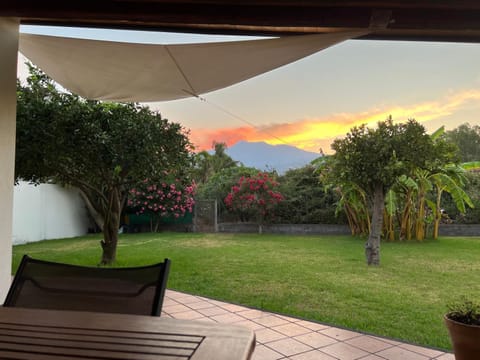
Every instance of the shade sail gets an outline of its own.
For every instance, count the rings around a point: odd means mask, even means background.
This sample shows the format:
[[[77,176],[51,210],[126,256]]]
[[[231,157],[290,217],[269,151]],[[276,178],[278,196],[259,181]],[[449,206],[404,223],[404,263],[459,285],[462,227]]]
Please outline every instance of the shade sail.
[[[116,42],[27,34],[20,34],[19,50],[26,57],[62,86],[72,92],[89,99],[144,102],[173,100],[198,95],[229,86],[297,60],[345,40],[365,34],[365,32],[350,31],[324,34],[294,36],[271,39],[194,44],[160,45]]]

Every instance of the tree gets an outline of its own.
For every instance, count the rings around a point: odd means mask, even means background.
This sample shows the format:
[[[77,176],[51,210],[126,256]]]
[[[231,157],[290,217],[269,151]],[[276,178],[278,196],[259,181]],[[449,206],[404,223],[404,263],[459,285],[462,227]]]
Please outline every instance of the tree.
[[[85,100],[75,95],[59,91],[51,79],[31,66],[27,85],[17,84],[18,101],[17,120],[16,177],[36,183],[43,181],[51,181],[78,187],[94,219],[103,232],[101,264],[109,264],[115,261],[121,212],[125,205],[129,190],[135,187],[141,181],[147,178],[154,182],[161,178],[165,169],[181,178],[191,164],[192,156],[192,147],[184,130],[179,124],[169,122],[147,108],[134,104],[119,104]]]
[[[446,132],[447,139],[457,145],[459,149],[460,162],[465,162],[480,161],[480,126],[476,125],[471,126],[469,123],[465,123],[450,131]]]
[[[238,166],[238,162],[232,159],[226,152],[227,147],[225,143],[221,142],[217,142],[213,142],[214,153],[212,155],[207,151],[200,151],[195,157],[195,165],[193,171],[193,177],[198,184],[206,183],[212,176],[224,169]]]
[[[352,129],[344,139],[338,139],[333,142],[332,147],[335,152],[332,165],[333,177],[338,179],[339,184],[352,182],[364,190],[372,207],[372,216],[370,232],[365,247],[366,258],[369,265],[380,265],[380,239],[382,231],[385,195],[400,175],[412,173],[414,168],[426,168],[437,161],[437,157],[443,160],[444,154],[435,154],[435,149],[433,141],[425,131],[425,128],[414,120],[410,120],[403,124],[394,124],[390,116],[386,121],[378,123],[378,127],[374,129],[368,128],[364,125]]]
[[[437,239],[442,212],[441,208],[442,196],[445,192],[450,194],[459,210],[465,213],[466,205],[473,205],[463,189],[465,182],[464,171],[459,165],[455,164],[457,147],[446,139],[443,126],[430,135],[435,151],[435,159],[429,162],[426,168],[413,168],[413,173],[401,175],[387,194],[385,217],[385,227],[390,240],[394,240],[394,233],[393,218],[396,217],[400,222],[400,228],[399,238],[410,240],[413,234],[416,240],[421,241],[427,236],[428,225],[433,224],[433,238]],[[397,208],[402,210],[397,213]]]
[[[155,220],[155,224],[151,224],[152,231],[158,231],[159,223],[162,218],[173,218],[177,219],[185,216],[187,212],[192,213],[194,204],[195,187],[195,183],[188,182],[186,178],[183,179],[173,178],[166,173],[166,179],[159,183],[150,181],[146,179],[135,188],[131,189],[129,193],[128,206],[136,210],[137,214],[148,214]]]
[[[257,175],[249,177],[242,177],[238,180],[237,184],[233,186],[230,192],[225,199],[225,203],[227,207],[234,211],[238,211],[242,213],[249,212],[253,213],[257,219],[259,226],[259,233],[262,233],[262,227],[265,221],[274,215],[274,209],[277,204],[283,200],[283,195],[279,192],[274,190],[279,184],[267,173],[259,172]]]
[[[229,167],[222,169],[214,174],[204,183],[202,183],[197,186],[196,197],[197,199],[210,200],[216,200],[218,207],[218,214],[221,218],[228,214],[224,200],[233,187],[241,176],[247,177],[256,175],[259,171],[258,169],[252,167],[236,166],[234,167]]]
[[[284,174],[278,177],[279,186],[279,190],[285,198],[278,206],[276,210],[276,221],[283,223],[303,224],[330,223],[328,224],[345,223],[345,218],[335,216],[335,205],[339,199],[336,193],[333,189],[325,190],[322,180],[319,176],[316,166],[309,164],[296,169],[290,169]]]

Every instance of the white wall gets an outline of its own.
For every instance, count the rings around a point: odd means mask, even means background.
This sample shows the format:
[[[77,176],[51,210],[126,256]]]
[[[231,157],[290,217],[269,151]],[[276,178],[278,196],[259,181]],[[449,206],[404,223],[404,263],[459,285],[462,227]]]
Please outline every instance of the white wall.
[[[25,182],[21,182],[14,188],[13,221],[13,244],[18,244],[37,241],[46,239],[65,238],[79,236],[86,234],[88,230],[89,222],[86,208],[77,190],[65,188],[51,184],[41,184],[37,186],[32,185]]]

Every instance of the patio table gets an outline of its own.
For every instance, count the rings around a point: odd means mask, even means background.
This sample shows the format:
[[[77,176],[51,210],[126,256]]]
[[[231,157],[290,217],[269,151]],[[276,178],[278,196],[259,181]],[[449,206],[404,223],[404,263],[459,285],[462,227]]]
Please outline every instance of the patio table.
[[[252,330],[239,326],[198,321],[181,320],[161,317],[83,312],[0,307],[0,359],[56,360],[77,359],[101,359],[170,360],[178,359],[205,360],[249,360],[255,345],[255,336]]]

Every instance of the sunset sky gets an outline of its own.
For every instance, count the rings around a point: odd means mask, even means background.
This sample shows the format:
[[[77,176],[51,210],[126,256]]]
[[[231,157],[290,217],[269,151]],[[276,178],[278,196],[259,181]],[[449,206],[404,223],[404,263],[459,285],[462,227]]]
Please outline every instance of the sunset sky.
[[[305,150],[317,152],[321,149],[326,153],[331,153],[330,144],[334,138],[343,137],[351,127],[365,123],[372,126],[392,114],[394,121],[404,121],[412,117],[423,124],[431,132],[443,125],[449,130],[463,123],[480,124],[480,44],[470,44],[372,41],[349,40],[291,64],[233,86],[203,95],[204,101],[196,98],[149,104],[152,109],[158,110],[171,121],[180,123],[190,131],[190,138],[199,150],[210,149],[213,141],[226,142],[229,147],[241,140],[293,145]],[[183,43],[232,40],[236,38],[145,32],[22,26],[22,32],[106,40],[151,43]],[[19,65],[19,74],[24,76],[24,69]]]

